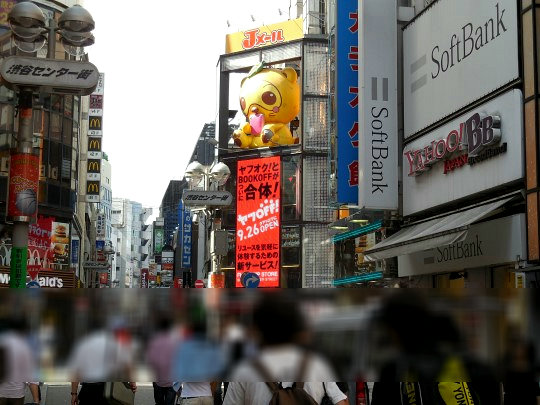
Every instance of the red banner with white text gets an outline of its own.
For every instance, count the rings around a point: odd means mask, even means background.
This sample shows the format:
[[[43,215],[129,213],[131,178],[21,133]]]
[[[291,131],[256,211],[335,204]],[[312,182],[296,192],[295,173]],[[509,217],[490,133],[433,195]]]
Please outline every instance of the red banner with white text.
[[[248,272],[257,274],[260,278],[259,287],[279,287],[280,261],[280,192],[281,162],[279,156],[266,158],[238,161],[237,178],[237,212],[236,235],[236,287],[242,287],[240,280],[242,273]]]

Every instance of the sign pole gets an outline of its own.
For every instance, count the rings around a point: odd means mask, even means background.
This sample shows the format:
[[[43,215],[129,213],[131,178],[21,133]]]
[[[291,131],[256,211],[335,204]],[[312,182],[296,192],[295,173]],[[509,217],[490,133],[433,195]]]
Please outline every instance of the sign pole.
[[[10,288],[26,288],[29,223],[35,221],[35,216],[37,212],[37,192],[39,177],[39,170],[33,170],[29,167],[32,163],[32,159],[24,159],[25,156],[31,156],[33,151],[32,90],[22,89],[19,94],[19,120],[18,141],[16,154],[17,158],[23,157],[19,166],[21,173],[15,173],[15,165],[13,161],[10,168],[8,210],[8,218],[14,222],[12,242],[10,284]],[[21,178],[27,185],[23,190],[17,184]]]

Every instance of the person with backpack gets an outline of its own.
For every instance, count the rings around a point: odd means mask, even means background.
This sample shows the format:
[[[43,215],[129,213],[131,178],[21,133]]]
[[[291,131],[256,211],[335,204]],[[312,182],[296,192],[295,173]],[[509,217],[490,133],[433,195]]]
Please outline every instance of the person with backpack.
[[[253,358],[245,359],[233,370],[223,405],[260,404],[305,404],[312,405],[321,403],[326,394],[334,404],[348,405],[347,396],[340,391],[335,382],[324,383],[321,381],[335,381],[336,377],[330,365],[319,356],[303,348],[307,342],[307,330],[305,322],[299,309],[293,301],[284,299],[282,294],[265,294],[253,309],[253,320],[254,332],[261,351]]]

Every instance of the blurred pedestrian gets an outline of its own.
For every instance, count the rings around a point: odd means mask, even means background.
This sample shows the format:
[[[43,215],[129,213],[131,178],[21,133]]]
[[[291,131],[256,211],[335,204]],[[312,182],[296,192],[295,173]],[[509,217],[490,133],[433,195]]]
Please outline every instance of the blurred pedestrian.
[[[172,375],[172,362],[174,353],[181,341],[181,337],[177,328],[172,328],[173,323],[169,316],[164,315],[160,315],[157,324],[157,329],[156,333],[151,339],[148,345],[146,353],[146,360],[148,365],[152,370],[157,381],[153,382],[154,397],[155,405],[173,405],[176,397],[176,392],[173,387],[174,382]]]
[[[540,385],[536,374],[535,359],[536,358],[534,346],[532,342],[527,342],[519,338],[515,338],[508,346],[508,352],[505,359],[505,374],[503,383],[504,391],[504,405],[536,405],[540,403]]]
[[[223,405],[250,404],[268,404],[272,398],[273,392],[278,387],[292,387],[297,382],[304,382],[302,389],[319,404],[326,392],[334,404],[347,404],[347,396],[340,391],[335,382],[326,383],[323,385],[322,381],[335,381],[336,377],[330,365],[315,353],[309,352],[305,347],[309,342],[309,335],[306,323],[300,310],[295,302],[276,294],[267,294],[254,306],[253,315],[254,336],[260,348],[259,353],[253,358],[244,360],[233,370]],[[273,384],[280,381],[278,386]]]
[[[70,369],[73,379],[71,386],[71,405],[108,405],[105,395],[105,381],[131,381],[133,373],[133,354],[129,342],[126,342],[127,327],[121,318],[111,318],[106,329],[97,331],[83,338],[76,346],[70,360]],[[132,392],[136,391],[137,387],[135,382],[129,382]],[[82,379],[81,388],[78,392],[78,385]]]
[[[215,384],[208,382],[184,382],[182,385],[182,391],[180,397],[180,405],[214,405],[214,400]]]

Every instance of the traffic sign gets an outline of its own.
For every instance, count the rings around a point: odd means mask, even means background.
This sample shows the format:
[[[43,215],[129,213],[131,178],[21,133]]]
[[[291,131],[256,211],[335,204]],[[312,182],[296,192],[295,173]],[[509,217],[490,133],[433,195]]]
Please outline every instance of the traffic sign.
[[[28,282],[26,286],[28,288],[41,288],[41,287],[38,281],[34,280]]]
[[[195,284],[195,288],[203,288],[205,287],[204,282],[204,281],[199,279],[197,280],[196,280]]]
[[[246,272],[242,274],[241,278],[241,282],[244,287],[249,288],[256,288],[259,286],[260,282],[260,278],[256,273]]]

